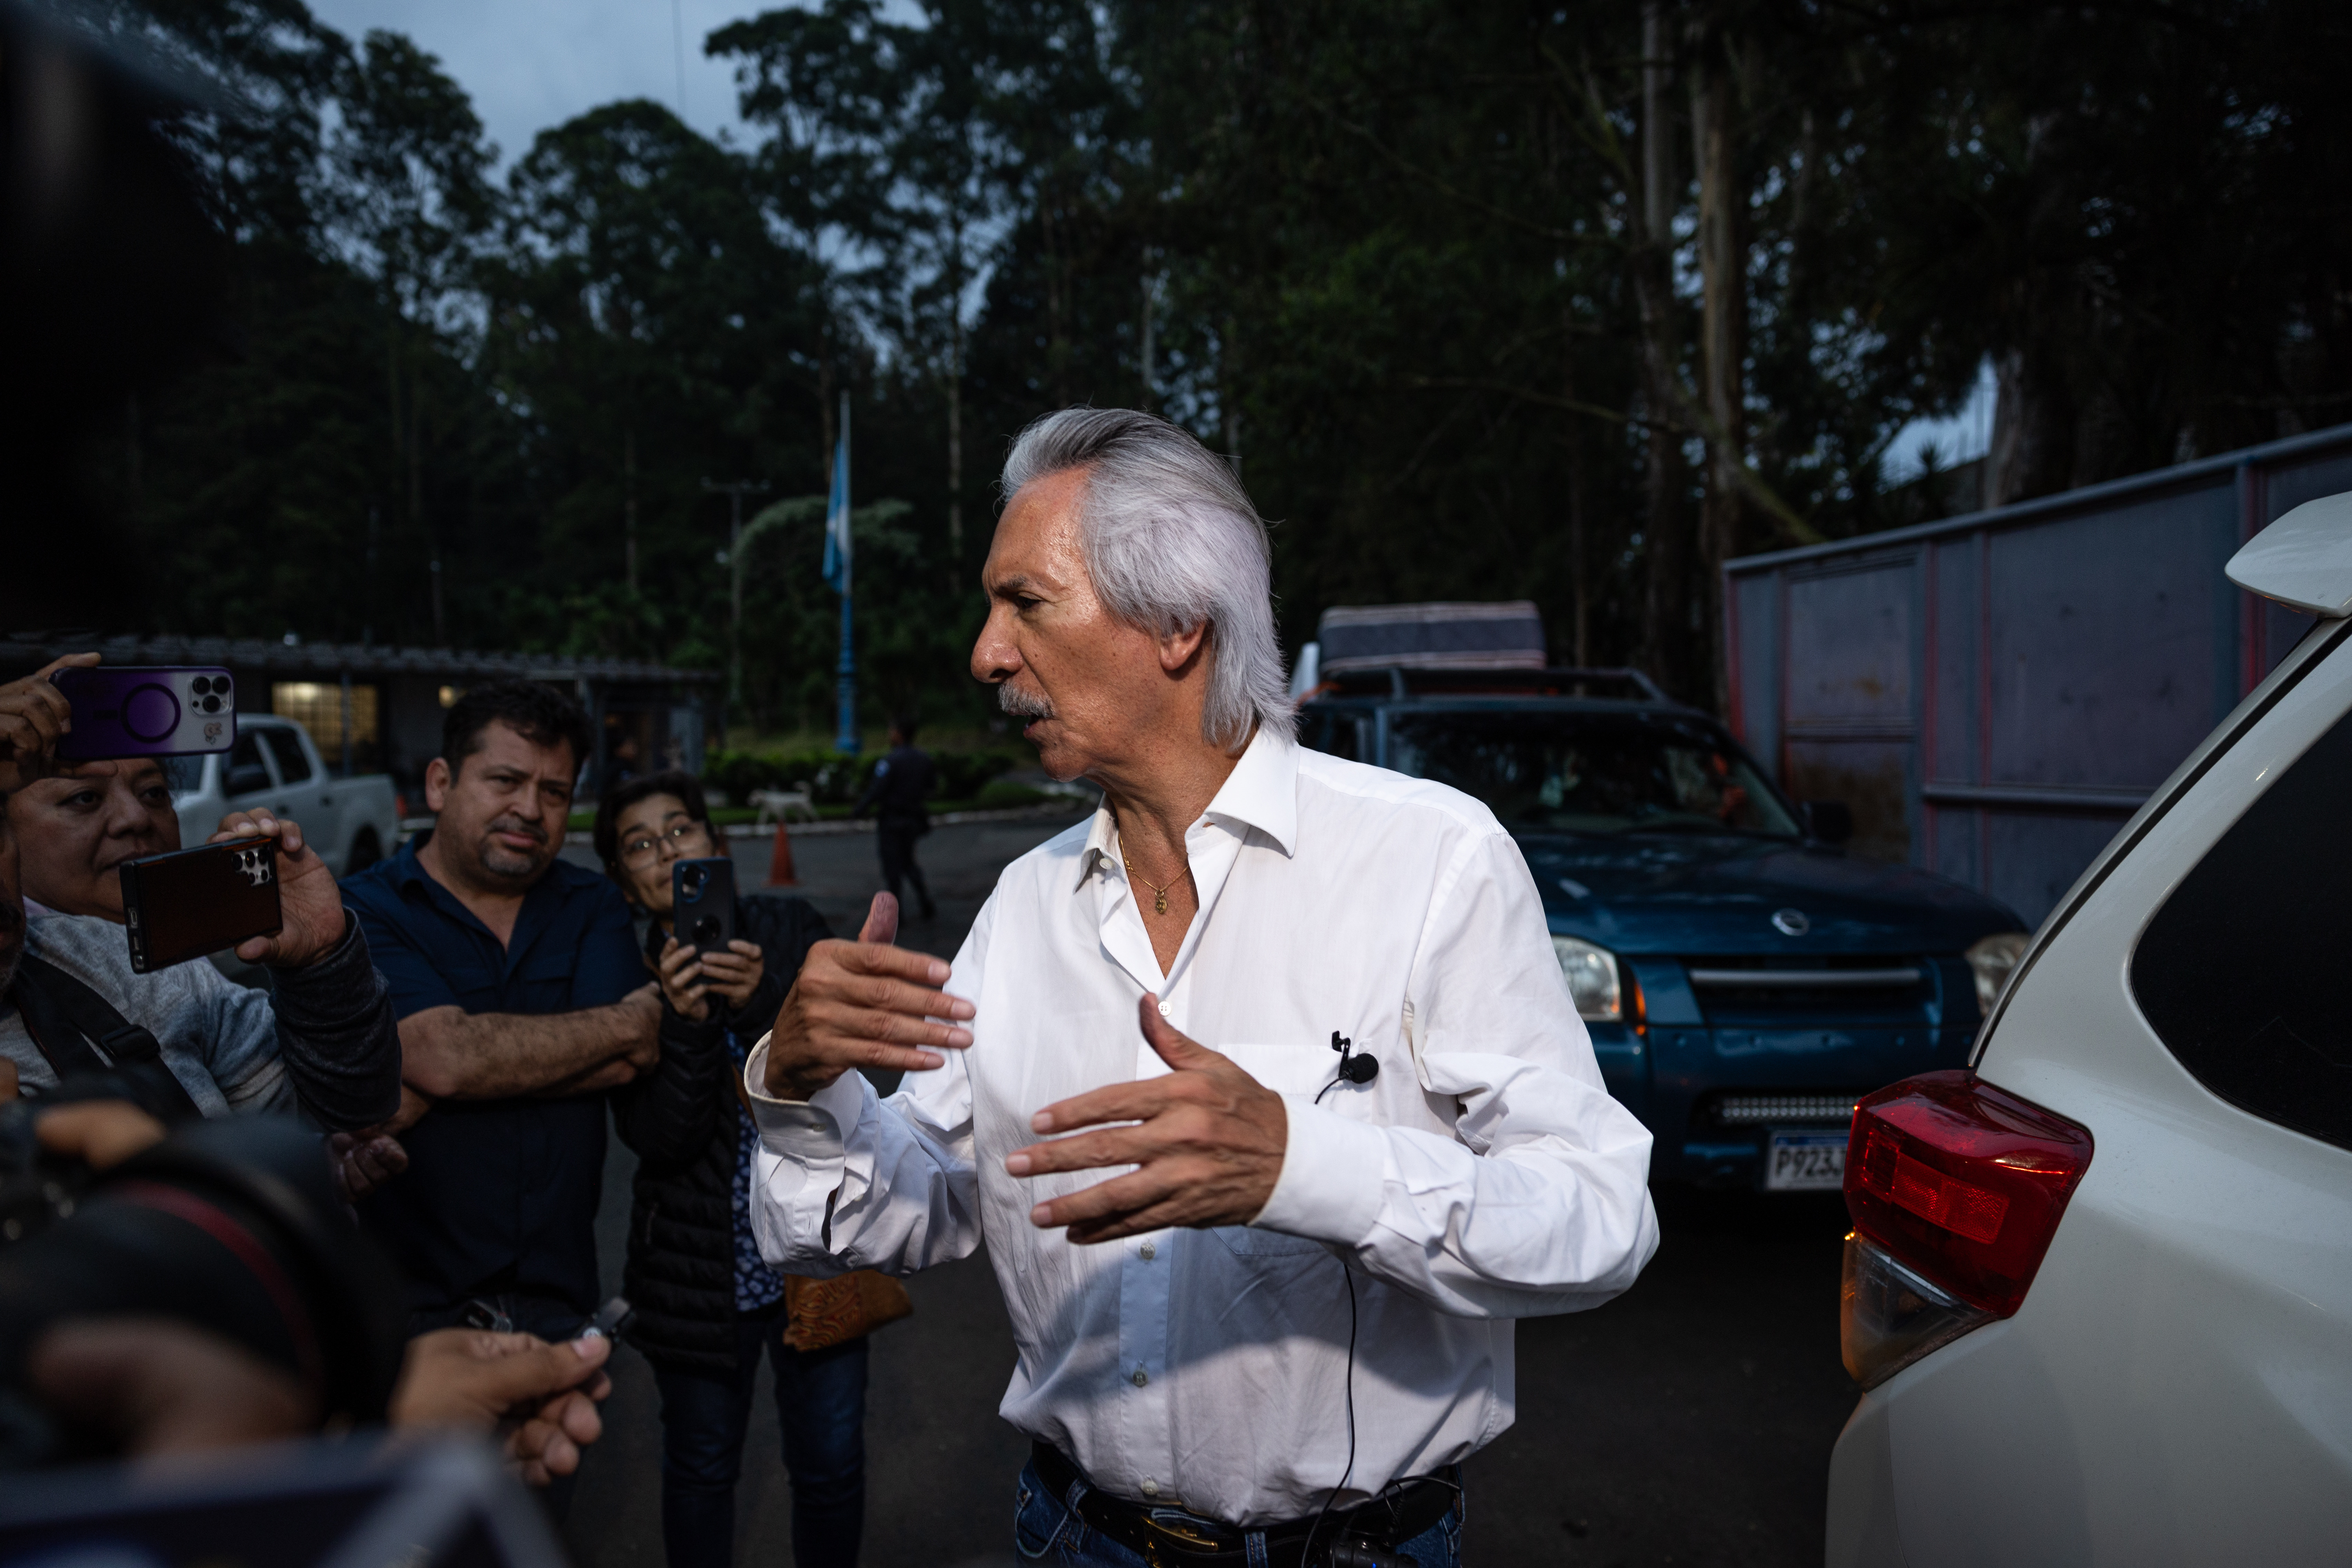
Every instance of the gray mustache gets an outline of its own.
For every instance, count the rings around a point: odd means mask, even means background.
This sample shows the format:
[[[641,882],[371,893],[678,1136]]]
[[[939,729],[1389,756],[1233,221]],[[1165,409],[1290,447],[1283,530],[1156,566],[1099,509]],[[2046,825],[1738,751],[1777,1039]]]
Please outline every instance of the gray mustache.
[[[1042,696],[1027,694],[1006,682],[998,686],[998,700],[1001,710],[1007,715],[1027,719],[1045,719],[1053,716],[1052,705]]]
[[[548,835],[542,827],[536,824],[511,818],[501,817],[493,821],[487,831],[493,832],[508,832],[528,837],[541,844],[547,841]]]

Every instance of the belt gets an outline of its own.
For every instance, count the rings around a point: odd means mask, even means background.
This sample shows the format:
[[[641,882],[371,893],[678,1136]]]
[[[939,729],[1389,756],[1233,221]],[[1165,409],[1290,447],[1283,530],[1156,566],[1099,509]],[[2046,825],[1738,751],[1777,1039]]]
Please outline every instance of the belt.
[[[1314,1568],[1304,1557],[1309,1533],[1320,1548],[1347,1543],[1389,1550],[1433,1528],[1455,1505],[1461,1491],[1453,1468],[1443,1477],[1403,1481],[1362,1503],[1329,1513],[1246,1530],[1202,1518],[1172,1506],[1136,1504],[1097,1489],[1070,1459],[1048,1444],[1034,1442],[1030,1461],[1041,1482],[1085,1524],[1144,1557],[1147,1563],[1197,1568],[1248,1562],[1248,1535],[1263,1536],[1266,1568]]]

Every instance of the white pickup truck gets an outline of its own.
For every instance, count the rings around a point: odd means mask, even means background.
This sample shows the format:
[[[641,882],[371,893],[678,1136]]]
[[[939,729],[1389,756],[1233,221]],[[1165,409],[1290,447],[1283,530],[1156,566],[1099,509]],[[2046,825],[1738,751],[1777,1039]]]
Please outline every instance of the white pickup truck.
[[[181,759],[171,771],[183,845],[191,847],[206,842],[227,812],[265,808],[298,822],[309,842],[341,876],[350,875],[379,860],[399,841],[399,809],[392,779],[383,774],[331,778],[307,731],[288,718],[268,714],[239,713],[236,742],[229,752]]]

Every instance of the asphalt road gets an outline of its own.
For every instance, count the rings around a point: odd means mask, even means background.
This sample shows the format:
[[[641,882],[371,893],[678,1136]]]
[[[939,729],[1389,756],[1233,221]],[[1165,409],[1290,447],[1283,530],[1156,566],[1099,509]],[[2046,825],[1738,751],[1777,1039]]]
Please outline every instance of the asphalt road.
[[[1669,1189],[1658,1193],[1664,1240],[1658,1257],[1627,1295],[1594,1312],[1522,1322],[1517,1332],[1517,1423],[1467,1465],[1466,1561],[1475,1564],[1817,1565],[1822,1560],[1827,1456],[1856,1395],[1839,1365],[1835,1327],[1843,1206],[1833,1195],[1790,1199]],[[1026,1444],[994,1414],[1013,1364],[1009,1326],[984,1256],[908,1280],[916,1315],[876,1336],[866,1430],[870,1482],[865,1560],[869,1568],[1011,1568],[1011,1488]],[[649,1568],[660,1563],[657,1402],[646,1363],[625,1350],[617,1361],[604,1439],[590,1453],[564,1533],[580,1568]],[[909,926],[901,942],[952,958],[1002,865],[1076,819],[944,826],[924,841],[920,855],[941,908],[937,921]],[[739,1562],[771,1568],[790,1563],[789,1499],[764,1369],[739,1492]],[[854,931],[878,881],[873,837],[864,834],[795,839],[800,888],[843,934]],[[615,1141],[608,1165],[599,1242],[610,1287],[617,1289],[633,1160]],[[765,839],[736,841],[739,887],[763,886],[772,847]]]

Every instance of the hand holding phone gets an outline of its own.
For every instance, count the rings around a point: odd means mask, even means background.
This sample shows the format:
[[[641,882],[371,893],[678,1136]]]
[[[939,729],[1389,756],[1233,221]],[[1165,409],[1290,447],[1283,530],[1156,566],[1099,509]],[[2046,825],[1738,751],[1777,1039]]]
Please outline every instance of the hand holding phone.
[[[334,874],[316,851],[306,844],[299,824],[264,810],[227,814],[209,843],[215,845],[259,837],[275,839],[282,926],[277,932],[251,936],[236,948],[240,960],[278,968],[299,968],[331,953],[343,939],[348,920]]]
[[[131,960],[134,972],[145,973],[282,931],[282,917],[275,842],[264,837],[233,837],[200,847],[124,861],[120,868]]]
[[[94,652],[66,656],[17,680],[0,685],[0,795],[47,775],[52,771],[59,738],[71,728],[70,701],[51,678],[64,670],[85,668],[97,664],[101,657]]]

